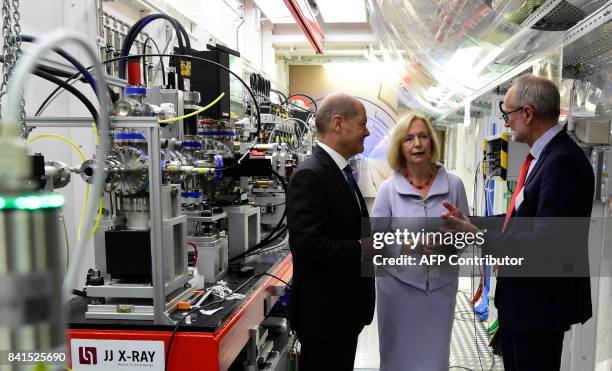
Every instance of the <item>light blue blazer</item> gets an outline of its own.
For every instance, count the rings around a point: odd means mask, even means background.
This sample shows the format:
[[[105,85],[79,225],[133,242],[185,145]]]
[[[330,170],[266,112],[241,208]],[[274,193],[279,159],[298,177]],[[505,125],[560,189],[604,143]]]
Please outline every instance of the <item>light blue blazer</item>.
[[[448,210],[441,204],[445,199],[457,206],[465,215],[469,215],[466,192],[462,180],[457,176],[447,172],[442,164],[436,163],[438,170],[426,199],[421,197],[414,186],[410,184],[401,173],[395,172],[392,177],[386,180],[379,189],[373,206],[372,217],[377,218],[393,218],[393,223],[402,229],[407,227],[412,231],[419,231],[427,226],[423,225],[424,220],[430,228],[434,222],[441,223],[440,215]],[[445,272],[435,272],[434,268],[425,266],[409,267],[386,266],[380,268],[385,271],[380,273],[386,273],[395,277],[404,283],[425,291],[434,290],[456,281],[457,278]],[[400,246],[389,246],[389,250],[385,251],[385,256],[396,256],[400,254]],[[442,266],[440,269],[449,269]],[[395,218],[406,218],[401,220]]]

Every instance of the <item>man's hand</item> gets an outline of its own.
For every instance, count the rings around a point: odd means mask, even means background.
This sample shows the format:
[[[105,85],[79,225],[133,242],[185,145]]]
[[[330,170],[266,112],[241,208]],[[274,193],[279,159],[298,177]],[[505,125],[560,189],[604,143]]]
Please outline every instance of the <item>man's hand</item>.
[[[455,232],[471,232],[476,233],[481,231],[470,222],[469,218],[465,215],[455,206],[451,203],[447,201],[443,201],[443,205],[448,211],[440,215],[445,222],[448,228],[444,231]]]

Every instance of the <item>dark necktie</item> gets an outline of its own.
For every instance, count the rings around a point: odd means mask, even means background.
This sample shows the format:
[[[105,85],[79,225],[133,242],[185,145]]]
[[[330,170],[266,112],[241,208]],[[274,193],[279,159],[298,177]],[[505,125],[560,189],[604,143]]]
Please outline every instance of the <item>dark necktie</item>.
[[[343,170],[347,178],[347,181],[350,189],[352,193],[356,195],[356,188],[357,186],[350,165],[347,165]]]
[[[347,183],[348,181],[349,188],[356,201],[359,208],[361,211],[361,207],[359,199],[357,195],[357,184],[354,178],[350,165],[347,165],[343,170],[347,178]]]

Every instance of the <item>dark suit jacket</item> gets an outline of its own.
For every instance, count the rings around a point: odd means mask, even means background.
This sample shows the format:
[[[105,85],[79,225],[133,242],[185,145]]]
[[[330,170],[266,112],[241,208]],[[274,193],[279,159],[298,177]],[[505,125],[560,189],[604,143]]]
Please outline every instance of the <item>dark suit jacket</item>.
[[[289,243],[293,258],[294,269],[293,274],[291,312],[292,327],[304,338],[328,338],[337,339],[339,335],[356,336],[366,324],[372,323],[375,299],[374,280],[370,277],[361,277],[361,246],[358,240],[370,235],[369,230],[362,228],[362,217],[369,216],[361,193],[357,190],[360,208],[355,197],[351,192],[343,173],[329,155],[317,145],[310,157],[301,164],[292,176],[287,193],[287,218],[289,233]]]
[[[585,154],[565,131],[561,131],[551,139],[542,152],[524,185],[524,200],[509,222],[508,229],[499,238],[507,244],[514,240],[515,245],[526,250],[541,246],[551,245],[552,249],[545,252],[546,256],[539,256],[542,260],[538,263],[544,270],[548,260],[553,265],[553,255],[567,253],[569,245],[578,250],[571,250],[572,259],[578,257],[576,264],[584,263],[588,273],[588,219],[591,215],[594,187],[594,177],[592,168]],[[501,266],[495,296],[495,303],[498,310],[500,323],[508,330],[515,333],[536,332],[556,332],[568,330],[572,324],[583,323],[592,316],[590,282],[588,275],[581,277],[554,277],[530,278],[502,277]],[[567,228],[560,228],[560,218],[581,218],[572,220]],[[535,225],[532,231],[527,231],[521,223],[526,220]],[[552,243],[547,243],[552,239],[556,240]]]

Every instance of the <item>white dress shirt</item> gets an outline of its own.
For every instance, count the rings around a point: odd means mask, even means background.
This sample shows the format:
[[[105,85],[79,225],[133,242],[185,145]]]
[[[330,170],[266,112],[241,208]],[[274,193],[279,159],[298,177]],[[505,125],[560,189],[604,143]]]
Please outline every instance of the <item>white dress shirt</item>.
[[[330,147],[321,142],[318,142],[317,145],[321,147],[325,152],[329,154],[339,168],[341,170],[344,177],[347,178],[344,169],[348,164],[349,163],[347,159],[346,159],[340,154],[336,151]]]
[[[348,181],[346,173],[345,174],[344,169],[349,163],[349,161],[336,151],[330,147],[321,142],[318,142],[317,145],[321,147],[326,153],[328,153],[333,160],[339,168],[344,177],[348,185]],[[358,204],[360,210],[361,207],[357,193],[355,193],[355,197],[357,201],[357,206]],[[359,187],[356,183],[354,187]]]

